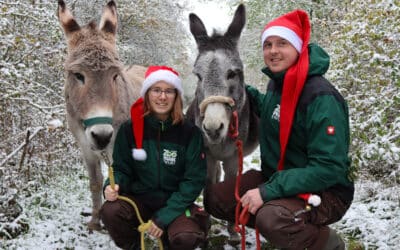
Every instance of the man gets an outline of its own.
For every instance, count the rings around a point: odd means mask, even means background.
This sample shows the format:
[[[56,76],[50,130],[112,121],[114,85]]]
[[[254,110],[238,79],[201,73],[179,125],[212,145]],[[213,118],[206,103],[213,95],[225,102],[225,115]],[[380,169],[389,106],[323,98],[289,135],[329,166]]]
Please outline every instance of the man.
[[[273,20],[266,25],[262,33],[262,43],[264,60],[266,67],[262,70],[271,79],[265,94],[250,86],[245,87],[260,118],[259,135],[261,158],[261,171],[250,170],[241,177],[240,198],[241,205],[248,208],[250,215],[248,226],[259,228],[260,233],[271,243],[277,247],[288,249],[344,249],[344,242],[336,232],[328,226],[341,219],[352,203],[355,185],[348,178],[350,163],[348,156],[349,142],[349,128],[347,104],[341,95],[323,76],[329,66],[329,57],[324,50],[315,44],[309,44],[311,26],[307,13],[301,10],[296,10]],[[228,181],[207,186],[205,198],[206,211],[217,218],[233,221],[236,202],[234,195],[235,180]],[[311,193],[319,196],[321,204],[312,208],[298,196],[304,193]]]

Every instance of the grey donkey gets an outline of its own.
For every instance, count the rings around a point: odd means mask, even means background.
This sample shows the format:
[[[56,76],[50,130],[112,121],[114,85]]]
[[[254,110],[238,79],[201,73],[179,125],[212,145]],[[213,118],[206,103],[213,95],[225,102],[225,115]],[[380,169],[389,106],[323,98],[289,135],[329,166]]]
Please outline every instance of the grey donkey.
[[[245,5],[239,5],[235,13],[234,17],[225,34],[217,34],[216,32],[210,37],[201,19],[193,13],[189,15],[190,23],[190,30],[197,44],[198,54],[194,64],[193,72],[198,78],[197,86],[194,99],[187,110],[187,117],[200,127],[204,137],[207,157],[207,179],[209,183],[215,183],[220,181],[221,171],[221,162],[225,175],[225,179],[236,177],[238,166],[238,149],[236,145],[236,139],[243,141],[243,156],[248,155],[258,147],[258,125],[259,119],[252,109],[245,90],[243,66],[237,46],[243,28],[245,24]],[[231,243],[240,243],[240,236],[234,232],[232,224],[228,228]],[[239,132],[237,139],[234,134],[232,127]]]

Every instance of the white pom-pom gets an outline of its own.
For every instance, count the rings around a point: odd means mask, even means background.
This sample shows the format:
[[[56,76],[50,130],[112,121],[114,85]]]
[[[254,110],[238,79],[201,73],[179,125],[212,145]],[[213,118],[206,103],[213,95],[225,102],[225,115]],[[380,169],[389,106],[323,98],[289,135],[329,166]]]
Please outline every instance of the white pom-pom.
[[[143,149],[138,149],[134,148],[132,151],[132,155],[135,160],[141,161],[145,161],[147,159],[147,155],[145,150]]]
[[[315,207],[319,206],[321,204],[321,200],[320,196],[316,195],[312,194],[314,195],[310,195],[310,197],[308,199],[308,203],[314,206]]]

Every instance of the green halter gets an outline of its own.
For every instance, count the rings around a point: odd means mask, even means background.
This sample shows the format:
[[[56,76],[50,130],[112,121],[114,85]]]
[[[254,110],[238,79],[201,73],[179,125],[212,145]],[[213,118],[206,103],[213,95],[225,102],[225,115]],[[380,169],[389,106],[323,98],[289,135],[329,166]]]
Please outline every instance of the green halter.
[[[112,125],[112,117],[92,117],[94,118],[85,119],[82,121],[84,128],[85,128],[98,124],[108,124]]]

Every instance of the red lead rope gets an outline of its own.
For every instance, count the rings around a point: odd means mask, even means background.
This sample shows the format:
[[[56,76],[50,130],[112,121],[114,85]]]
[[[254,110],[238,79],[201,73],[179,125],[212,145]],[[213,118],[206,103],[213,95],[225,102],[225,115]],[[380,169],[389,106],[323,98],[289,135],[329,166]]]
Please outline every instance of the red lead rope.
[[[239,190],[243,168],[243,144],[241,140],[237,139],[239,133],[238,130],[238,118],[237,111],[232,112],[232,121],[230,125],[230,130],[229,134],[232,139],[236,139],[236,143],[238,155],[238,173],[236,178],[235,189],[235,197],[237,204],[235,210],[235,231],[241,234],[241,246],[242,250],[246,250],[245,229],[246,225],[248,221],[250,215],[248,211],[248,205],[242,209],[242,204],[240,200]],[[256,227],[256,238],[257,250],[261,250],[261,245],[260,241],[259,232]]]

